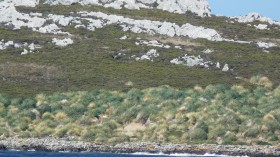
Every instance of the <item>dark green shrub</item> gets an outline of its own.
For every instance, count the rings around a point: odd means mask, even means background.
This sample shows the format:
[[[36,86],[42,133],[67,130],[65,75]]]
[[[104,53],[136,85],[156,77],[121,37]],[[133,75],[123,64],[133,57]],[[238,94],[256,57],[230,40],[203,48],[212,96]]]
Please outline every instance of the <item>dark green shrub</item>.
[[[4,96],[0,94],[0,103],[3,103],[5,106],[6,107],[11,104],[11,100],[6,97],[4,97]]]
[[[63,137],[67,134],[68,130],[68,128],[66,127],[61,127],[63,128],[56,129],[55,133],[53,134],[61,138],[62,137]]]
[[[46,104],[42,104],[38,106],[37,105],[37,109],[40,113],[44,114],[42,113],[51,112],[52,111],[52,107]]]
[[[90,128],[86,130],[82,135],[82,139],[86,141],[93,142],[94,142],[94,141],[96,138],[96,134],[93,129]]]
[[[197,122],[196,127],[197,128],[201,129],[207,133],[208,133],[208,126],[205,122],[201,121],[203,122],[199,121],[201,122]]]
[[[268,142],[264,141],[257,141],[256,144],[259,145],[272,145]]]
[[[191,139],[194,140],[207,140],[207,134],[203,129],[197,128],[193,130],[192,130],[190,134]]]
[[[92,102],[96,101],[98,96],[100,93],[100,91],[98,90],[94,90],[92,91],[86,95],[84,99],[83,100],[83,104],[84,106],[88,106],[90,102]]]
[[[86,108],[86,107],[81,104],[76,104],[74,105],[73,105],[69,107],[64,107],[63,109],[68,116],[74,119],[76,119],[82,116],[87,109]]]
[[[234,144],[235,142],[236,140],[237,142],[237,138],[235,134],[233,133],[227,133],[224,138],[223,144]]]
[[[214,125],[214,128],[209,130],[208,138],[214,140],[216,140],[217,137],[223,137],[226,133],[227,130],[226,130],[225,126],[220,125],[216,125],[215,127]]]
[[[63,109],[63,106],[61,104],[57,103],[54,103],[50,105],[51,109],[51,113],[52,112],[58,111]]]
[[[270,120],[272,121],[267,121],[266,120],[265,125],[268,129],[268,131],[273,132],[277,130],[280,130],[280,125],[278,121],[276,120]]]
[[[258,126],[250,128],[249,127],[245,133],[246,138],[247,137],[251,137],[256,138],[258,136],[259,132],[260,131]]]
[[[127,97],[129,101],[136,102],[134,101],[139,102],[141,100],[144,94],[141,90],[137,89],[132,89],[127,93]]]
[[[28,123],[24,122],[22,122],[19,124],[19,128],[23,131],[25,131],[29,128]]]
[[[31,109],[36,107],[36,103],[37,103],[35,99],[29,98],[25,99],[24,99],[20,105],[20,108],[23,109]]]

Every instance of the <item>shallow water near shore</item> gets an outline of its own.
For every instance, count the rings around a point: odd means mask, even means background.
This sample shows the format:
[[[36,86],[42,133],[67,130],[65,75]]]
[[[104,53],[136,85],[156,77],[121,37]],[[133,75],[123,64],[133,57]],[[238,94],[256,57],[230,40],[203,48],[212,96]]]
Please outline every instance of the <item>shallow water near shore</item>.
[[[226,157],[228,156],[216,155],[212,155],[208,154],[204,155],[184,154],[172,154],[168,155],[164,154],[158,154],[140,153],[126,154],[106,153],[80,153],[60,152],[43,152],[29,151],[25,152],[21,151],[0,151],[0,157],[145,157],[149,156],[158,157],[164,157],[168,156],[177,157]]]

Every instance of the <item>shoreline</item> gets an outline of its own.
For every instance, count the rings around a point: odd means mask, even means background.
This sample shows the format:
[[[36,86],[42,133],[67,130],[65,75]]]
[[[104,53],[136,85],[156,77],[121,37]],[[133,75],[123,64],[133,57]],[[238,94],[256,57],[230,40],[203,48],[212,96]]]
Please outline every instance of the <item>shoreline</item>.
[[[254,146],[232,145],[226,145],[204,144],[197,145],[179,144],[162,144],[147,142],[139,142],[123,143],[114,145],[98,144],[91,143],[87,142],[69,141],[57,138],[27,138],[23,139],[17,138],[7,138],[0,141],[0,151],[9,150],[17,150],[26,151],[31,150],[49,152],[59,152],[63,151],[68,152],[97,152],[120,153],[148,153],[159,154],[157,153],[172,154],[178,153],[182,154],[185,153],[203,155],[207,153],[210,154],[224,155],[235,156],[248,156],[261,157],[265,156],[270,157],[275,157],[280,156],[280,147],[274,146]]]

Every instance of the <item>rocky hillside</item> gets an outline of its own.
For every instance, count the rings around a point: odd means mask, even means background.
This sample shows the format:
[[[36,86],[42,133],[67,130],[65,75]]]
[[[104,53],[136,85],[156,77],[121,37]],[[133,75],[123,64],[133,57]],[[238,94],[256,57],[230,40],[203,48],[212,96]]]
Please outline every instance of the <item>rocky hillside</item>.
[[[47,93],[52,92],[90,90],[96,88],[120,90],[124,91],[133,87],[142,89],[148,87],[166,85],[182,88],[193,86],[197,84],[204,86],[217,83],[230,84],[240,83],[250,88],[254,86],[247,79],[255,75],[267,75],[275,85],[279,84],[280,65],[279,61],[280,57],[280,23],[255,13],[242,17],[225,17],[212,15],[210,7],[207,0],[179,0],[175,1],[167,0],[40,0],[1,0],[0,5],[0,79],[1,93],[20,96],[29,96],[38,93]]]

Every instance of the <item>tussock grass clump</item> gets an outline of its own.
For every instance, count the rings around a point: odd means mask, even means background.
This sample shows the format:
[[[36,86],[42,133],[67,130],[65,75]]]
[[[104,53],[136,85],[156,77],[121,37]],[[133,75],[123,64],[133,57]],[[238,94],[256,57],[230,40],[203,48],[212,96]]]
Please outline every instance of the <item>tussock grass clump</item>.
[[[168,86],[162,86],[140,90],[135,88],[122,92],[96,89],[89,92],[80,92],[45,94],[40,94],[34,97],[26,98],[11,98],[0,95],[0,136],[5,137],[13,136],[26,137],[43,137],[51,135],[99,143],[115,143],[131,141],[169,142],[180,143],[208,143],[231,144],[274,144],[279,143],[280,122],[279,87],[265,86],[267,82],[265,83],[257,83],[255,88],[248,88],[241,85],[209,85],[204,88],[197,86],[195,88],[179,89]],[[260,82],[261,78],[252,78],[251,81]]]

